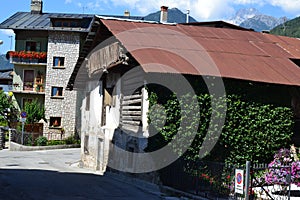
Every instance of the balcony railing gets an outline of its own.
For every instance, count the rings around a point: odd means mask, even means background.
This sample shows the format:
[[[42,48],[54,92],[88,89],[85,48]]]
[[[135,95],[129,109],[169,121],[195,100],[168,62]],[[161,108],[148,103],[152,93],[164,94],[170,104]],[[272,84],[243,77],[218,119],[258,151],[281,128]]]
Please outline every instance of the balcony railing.
[[[44,80],[40,78],[35,78],[35,82],[27,82],[17,83],[13,83],[13,91],[19,93],[44,93],[45,85],[43,82]]]
[[[45,52],[26,51],[8,51],[6,55],[7,57],[7,59],[9,59],[11,63],[26,64],[46,64],[47,62],[47,53]]]

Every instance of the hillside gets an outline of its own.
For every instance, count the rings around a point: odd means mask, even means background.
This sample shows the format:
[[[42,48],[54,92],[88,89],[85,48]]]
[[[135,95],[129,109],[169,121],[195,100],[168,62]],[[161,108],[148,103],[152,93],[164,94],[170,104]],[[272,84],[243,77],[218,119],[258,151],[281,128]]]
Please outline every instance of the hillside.
[[[171,8],[173,9],[168,9],[168,20],[166,20],[170,23],[185,23],[186,21],[186,14],[181,11],[180,10],[176,8]],[[150,21],[155,21],[159,22],[160,20],[160,11],[156,11],[158,12],[152,13],[144,17],[145,20]],[[193,17],[189,16],[189,22],[196,22],[196,21]]]
[[[2,70],[6,70],[13,69],[13,65],[6,59],[6,55],[0,55],[0,71]]]
[[[272,34],[286,36],[300,38],[300,17],[296,17],[298,18],[295,18],[286,22],[283,24],[276,27],[269,32]]]

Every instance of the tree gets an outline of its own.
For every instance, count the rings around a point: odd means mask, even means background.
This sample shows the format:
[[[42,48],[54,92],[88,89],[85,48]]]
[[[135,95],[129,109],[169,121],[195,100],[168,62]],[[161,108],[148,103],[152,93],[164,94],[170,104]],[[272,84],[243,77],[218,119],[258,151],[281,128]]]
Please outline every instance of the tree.
[[[6,125],[11,126],[9,125],[13,122],[16,122],[18,118],[19,114],[18,110],[14,107],[12,99],[12,95],[8,95],[1,90],[0,93],[0,122],[5,124]]]
[[[48,121],[45,118],[45,110],[44,106],[35,99],[31,102],[26,103],[24,109],[24,110],[27,114],[26,121],[27,124],[31,124],[39,122],[42,118],[44,121]]]

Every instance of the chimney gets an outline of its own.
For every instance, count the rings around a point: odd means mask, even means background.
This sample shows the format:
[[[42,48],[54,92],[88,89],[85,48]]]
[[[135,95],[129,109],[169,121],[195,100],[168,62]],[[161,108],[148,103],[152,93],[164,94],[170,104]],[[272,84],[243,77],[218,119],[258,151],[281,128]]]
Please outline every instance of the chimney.
[[[31,14],[42,14],[42,10],[43,4],[42,0],[31,0]]]
[[[127,10],[124,11],[124,16],[126,17],[130,17],[130,12]]]
[[[190,10],[187,10],[186,17],[186,23],[189,23],[189,18]]]
[[[160,21],[162,23],[166,23],[168,18],[168,7],[164,6],[161,6],[161,10]]]

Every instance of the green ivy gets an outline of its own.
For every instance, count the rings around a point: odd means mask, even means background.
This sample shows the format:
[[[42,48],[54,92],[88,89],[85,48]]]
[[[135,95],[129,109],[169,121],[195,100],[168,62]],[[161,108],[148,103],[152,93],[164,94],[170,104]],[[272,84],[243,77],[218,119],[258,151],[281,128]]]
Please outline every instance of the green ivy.
[[[157,144],[159,138],[164,140],[159,142],[164,145],[172,145],[172,149],[179,155],[184,155],[185,160],[194,161],[199,159],[199,151],[207,149],[203,144],[204,138],[210,144],[217,139],[218,141],[213,150],[206,153],[205,159],[223,161],[230,165],[244,165],[247,160],[254,162],[269,162],[272,158],[273,154],[279,149],[288,145],[290,141],[292,134],[293,121],[291,109],[287,107],[244,100],[241,96],[231,94],[226,97],[214,97],[208,94],[202,94],[195,96],[187,94],[177,98],[175,94],[171,95],[167,100],[160,100],[158,95],[154,91],[150,91],[149,97],[150,107],[148,117],[150,127],[150,134],[154,129],[157,133],[154,139],[150,137],[148,151],[154,150],[163,145]],[[187,143],[191,144],[186,152],[181,152]],[[225,117],[225,124],[217,123]],[[158,105],[163,109],[150,109]],[[195,110],[194,103],[197,103],[199,111]],[[170,143],[176,136],[177,138],[175,143]],[[220,137],[216,133],[222,129]],[[215,106],[213,110],[211,106],[213,102]],[[211,123],[211,118],[213,118],[215,123]],[[223,109],[227,109],[226,113]],[[193,141],[190,140],[192,136]]]

